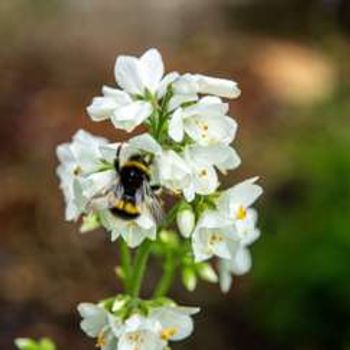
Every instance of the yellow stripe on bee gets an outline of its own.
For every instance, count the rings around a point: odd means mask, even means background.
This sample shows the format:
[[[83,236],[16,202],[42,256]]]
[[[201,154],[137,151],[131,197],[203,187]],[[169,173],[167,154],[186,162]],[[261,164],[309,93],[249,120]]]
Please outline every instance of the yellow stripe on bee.
[[[134,204],[133,203],[122,200],[119,200],[115,202],[114,207],[120,210],[122,210],[129,214],[139,214],[141,209]]]
[[[132,214],[136,214],[140,213],[140,212],[139,208],[135,205],[129,202],[128,201],[125,205],[124,209],[127,213]]]
[[[149,168],[144,164],[140,162],[136,161],[129,161],[125,163],[123,167],[131,167],[133,166],[139,169],[147,174],[151,173],[150,172]]]
[[[114,203],[114,207],[121,210],[124,208],[125,204],[126,203],[122,200],[119,200]]]

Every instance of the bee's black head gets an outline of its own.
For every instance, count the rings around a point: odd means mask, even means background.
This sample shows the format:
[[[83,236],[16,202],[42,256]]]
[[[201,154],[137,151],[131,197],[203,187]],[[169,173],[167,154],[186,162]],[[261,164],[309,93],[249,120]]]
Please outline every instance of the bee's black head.
[[[141,156],[133,156],[124,164],[120,170],[120,180],[125,190],[134,191],[141,187],[144,181],[149,179],[149,167]]]
[[[126,166],[121,168],[120,175],[120,180],[122,184],[125,189],[135,190],[141,187],[143,183],[143,182],[146,178],[144,172],[135,166],[129,165],[131,166]]]

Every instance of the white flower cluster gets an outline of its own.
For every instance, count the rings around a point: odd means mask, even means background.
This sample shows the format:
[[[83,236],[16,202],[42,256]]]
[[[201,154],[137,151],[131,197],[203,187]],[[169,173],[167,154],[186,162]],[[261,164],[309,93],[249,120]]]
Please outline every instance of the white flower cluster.
[[[151,246],[150,241],[155,241],[153,253],[165,258],[164,279],[160,280],[154,294],[155,299],[165,296],[176,268],[182,269],[183,284],[190,290],[194,290],[197,276],[210,282],[219,282],[223,292],[227,292],[232,284],[232,276],[246,273],[252,265],[249,247],[260,235],[257,225],[257,212],[251,207],[262,193],[262,189],[257,183],[257,178],[251,178],[223,191],[219,189],[218,171],[223,174],[240,166],[240,158],[231,146],[237,132],[237,122],[228,115],[228,105],[222,98],[235,98],[241,95],[236,83],[230,80],[215,78],[197,74],[181,74],[174,72],[165,75],[163,62],[158,50],[150,49],[139,58],[128,56],[118,56],[114,70],[118,88],[102,87],[103,96],[94,98],[87,111],[93,122],[110,120],[115,128],[130,132],[142,124],[148,130],[124,142],[113,143],[80,129],[73,137],[72,142],[57,146],[57,155],[60,162],[57,171],[66,203],[66,221],[76,221],[82,216],[81,232],[85,232],[102,226],[110,232],[112,241],[120,238],[132,249],[147,241],[136,254],[134,267],[127,261],[119,272],[126,290],[136,303],[147,255]],[[130,313],[121,315],[101,304],[81,304],[79,310],[83,319],[81,326],[88,335],[97,338],[97,345],[104,350],[157,350],[168,349],[168,341],[184,339],[191,334],[193,326],[191,316],[197,309],[165,305],[150,308],[146,313],[139,308]],[[162,204],[160,197],[164,193],[176,197],[176,203],[165,217],[160,215]],[[176,235],[172,230],[175,220],[181,236]],[[219,264],[210,265],[211,259]],[[219,278],[214,268],[218,268]]]
[[[247,246],[259,237],[259,232],[256,228],[256,213],[249,208],[262,192],[261,187],[255,184],[256,179],[248,180],[224,192],[218,192],[219,182],[216,169],[225,174],[228,170],[235,169],[240,163],[240,158],[230,145],[235,138],[237,124],[228,114],[228,105],[221,98],[234,98],[240,96],[240,91],[234,81],[201,75],[170,73],[164,76],[164,65],[158,50],[150,49],[139,58],[128,56],[118,56],[114,71],[119,88],[103,87],[103,96],[94,98],[87,111],[93,121],[110,120],[115,127],[129,132],[142,123],[148,126],[150,131],[133,138],[123,145],[120,159],[122,164],[133,154],[148,154],[152,156],[151,181],[174,194],[182,194],[187,202],[194,203],[197,197],[215,195],[215,209],[206,209],[197,215],[196,226],[193,231],[194,215],[181,231],[185,231],[186,238],[191,236],[195,261],[202,261],[215,256],[223,259],[220,265],[222,290],[228,290],[231,278],[229,273],[241,274],[249,270],[251,261]],[[156,220],[147,206],[143,206],[142,213],[136,219],[127,221],[114,215],[108,210],[110,206],[110,193],[118,180],[118,175],[113,166],[116,152],[120,144],[111,144],[106,139],[94,136],[80,129],[71,143],[60,145],[56,150],[61,163],[57,170],[66,201],[66,220],[77,220],[82,213],[88,223],[98,214],[98,222],[111,231],[113,241],[121,235],[130,247],[137,247],[147,238],[152,240],[156,239],[157,225]]]
[[[83,303],[79,305],[78,310],[82,318],[81,327],[88,336],[97,339],[96,345],[103,350],[162,350],[167,349],[169,341],[177,341],[182,340],[190,336],[193,330],[193,322],[191,316],[199,311],[198,308],[169,305],[156,307],[151,309],[148,314],[134,313],[124,319],[102,306],[88,303]]]

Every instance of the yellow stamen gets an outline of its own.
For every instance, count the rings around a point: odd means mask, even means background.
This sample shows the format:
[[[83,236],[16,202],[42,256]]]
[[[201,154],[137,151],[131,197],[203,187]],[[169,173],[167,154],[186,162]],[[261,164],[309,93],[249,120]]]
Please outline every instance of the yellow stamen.
[[[246,218],[247,214],[247,210],[242,206],[240,206],[237,211],[236,214],[236,219],[239,220],[244,220]]]
[[[160,334],[161,339],[167,341],[178,333],[178,329],[177,329],[173,327],[168,327],[170,328],[166,328],[161,331]]]
[[[212,246],[223,241],[223,238],[221,234],[219,233],[214,233],[210,236],[209,240],[209,244]]]
[[[102,331],[101,331],[98,336],[96,343],[96,347],[98,348],[102,348],[103,347],[107,344],[107,340],[104,332]]]

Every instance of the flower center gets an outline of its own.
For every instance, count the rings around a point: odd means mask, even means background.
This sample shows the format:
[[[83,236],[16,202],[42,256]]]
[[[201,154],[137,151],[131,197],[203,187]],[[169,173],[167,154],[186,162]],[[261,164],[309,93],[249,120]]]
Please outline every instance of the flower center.
[[[201,131],[202,131],[201,135],[204,139],[205,138],[208,136],[208,128],[209,128],[207,123],[205,122],[201,122],[200,125]]]
[[[246,218],[247,214],[247,210],[243,206],[239,206],[238,210],[236,211],[235,216],[237,220],[244,220]]]
[[[105,346],[106,346],[107,342],[106,335],[105,337],[105,332],[103,331],[101,331],[98,336],[97,339],[96,343],[96,347],[101,348]]]
[[[77,166],[73,171],[73,175],[77,176],[81,174],[82,172],[82,170],[80,166]]]
[[[178,329],[174,327],[169,327],[164,329],[160,332],[160,336],[162,340],[168,341],[171,337],[175,336],[178,332]]]
[[[206,178],[208,175],[208,173],[206,169],[202,169],[200,172],[200,177]]]
[[[142,346],[143,348],[142,344],[144,343],[144,339],[142,335],[140,333],[136,332],[133,333],[128,335],[128,339],[135,347],[134,346],[133,350],[139,350]]]
[[[222,234],[214,232],[210,237],[209,240],[209,245],[213,246],[214,245],[223,241],[223,239]]]

